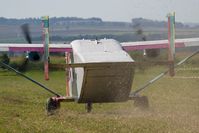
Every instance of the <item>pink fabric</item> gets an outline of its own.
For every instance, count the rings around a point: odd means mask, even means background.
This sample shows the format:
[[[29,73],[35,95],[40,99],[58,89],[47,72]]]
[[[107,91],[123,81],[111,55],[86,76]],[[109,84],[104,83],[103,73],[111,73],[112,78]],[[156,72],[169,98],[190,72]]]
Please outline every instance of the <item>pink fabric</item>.
[[[156,44],[146,45],[148,44],[144,45],[133,45],[129,44],[129,46],[123,46],[124,50],[129,51],[139,50],[148,49],[161,49],[168,48],[168,43],[164,43],[160,44]],[[30,51],[43,52],[43,48],[39,47],[28,47],[30,48],[26,47],[9,47],[9,51],[16,51],[21,52],[26,51]],[[50,48],[50,52],[71,52],[72,50],[72,48]],[[176,48],[185,47],[185,44],[182,42],[177,42],[175,45]]]
[[[161,49],[168,48],[168,43],[164,43],[166,44],[159,44],[145,45],[141,45],[127,46],[123,46],[124,50],[129,51],[139,50],[148,49]],[[177,43],[175,44],[176,46],[175,45],[176,48],[185,47],[184,43]]]
[[[28,51],[43,52],[43,48],[39,47],[30,47],[32,48],[28,47],[30,48],[24,47],[9,47],[9,51],[18,51],[19,52]],[[49,51],[52,52],[70,52],[73,50],[70,48],[50,48]]]

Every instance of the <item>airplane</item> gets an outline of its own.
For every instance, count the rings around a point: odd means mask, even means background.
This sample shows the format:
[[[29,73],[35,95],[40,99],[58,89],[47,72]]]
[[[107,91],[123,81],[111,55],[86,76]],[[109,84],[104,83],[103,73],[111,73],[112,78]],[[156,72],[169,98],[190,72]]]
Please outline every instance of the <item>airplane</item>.
[[[195,55],[199,53],[199,49],[195,52],[178,63],[174,65],[175,48],[178,48],[199,46],[199,38],[175,39],[175,15],[169,13],[168,18],[168,40],[143,41],[137,42],[119,42],[113,39],[89,40],[75,40],[68,44],[49,44],[48,23],[49,20],[47,16],[44,20],[47,24],[43,23],[44,27],[44,32],[45,38],[44,44],[32,44],[28,32],[25,33],[29,44],[0,44],[0,51],[9,52],[7,51],[20,52],[28,51],[29,53],[34,52],[44,53],[45,78],[48,79],[48,70],[49,52],[66,52],[66,64],[65,66],[68,73],[67,80],[66,92],[65,96],[62,95],[48,88],[39,82],[27,76],[8,65],[3,62],[0,63],[3,66],[38,85],[44,89],[51,93],[55,96],[48,99],[46,105],[46,109],[49,114],[54,114],[52,113],[60,107],[60,102],[72,102],[82,103],[86,104],[86,109],[89,113],[92,109],[92,103],[97,103],[124,102],[130,100],[134,100],[134,105],[142,107],[148,107],[148,98],[145,96],[141,96],[138,94],[151,84],[161,78],[169,72],[171,76],[175,75],[174,69],[182,64]],[[131,93],[131,89],[133,81],[135,65],[135,61],[132,59],[128,53],[128,51],[143,50],[147,50],[150,49],[168,49],[168,57],[169,69],[164,71],[148,82],[135,91]]]

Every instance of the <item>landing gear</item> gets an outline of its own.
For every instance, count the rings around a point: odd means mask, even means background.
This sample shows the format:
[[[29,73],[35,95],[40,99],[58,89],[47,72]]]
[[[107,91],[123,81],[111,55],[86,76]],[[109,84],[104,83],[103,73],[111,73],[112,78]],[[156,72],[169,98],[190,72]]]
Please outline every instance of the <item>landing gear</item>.
[[[148,97],[146,96],[138,96],[133,98],[134,102],[134,106],[137,107],[139,107],[141,109],[148,109],[149,108],[149,104]]]
[[[86,103],[85,107],[87,111],[87,113],[90,113],[92,109],[92,104],[93,103],[89,102],[87,103]]]
[[[58,108],[60,108],[60,102],[55,99],[51,98],[48,98],[46,104],[46,110],[48,115],[53,115]]]

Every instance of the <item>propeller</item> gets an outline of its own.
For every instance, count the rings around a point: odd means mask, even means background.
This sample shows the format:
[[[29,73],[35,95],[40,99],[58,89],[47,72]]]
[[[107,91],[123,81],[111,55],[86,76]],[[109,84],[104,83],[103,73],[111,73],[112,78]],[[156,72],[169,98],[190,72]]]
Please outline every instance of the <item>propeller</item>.
[[[21,27],[23,34],[26,40],[29,44],[32,44],[31,36],[30,35],[29,24],[25,23],[27,24],[23,24]]]
[[[25,23],[26,24],[21,25],[22,32],[24,36],[26,41],[30,44],[32,44],[32,41],[29,28],[29,24]],[[33,61],[37,61],[40,60],[40,56],[38,52],[29,52],[28,54],[28,58]]]

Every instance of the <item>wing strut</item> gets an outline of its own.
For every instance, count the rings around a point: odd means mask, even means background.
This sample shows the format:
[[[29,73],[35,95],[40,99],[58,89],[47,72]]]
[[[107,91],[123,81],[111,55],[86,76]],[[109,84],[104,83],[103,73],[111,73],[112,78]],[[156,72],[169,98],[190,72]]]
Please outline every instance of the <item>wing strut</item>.
[[[160,79],[169,72],[170,72],[170,68],[165,71],[161,73],[157,76],[155,77],[151,80],[146,83],[138,89],[135,91],[131,93],[130,92],[130,97],[136,97],[138,94],[139,93],[145,89],[147,88],[145,87],[147,87],[156,81]],[[188,60],[194,56],[199,53],[199,48],[198,50],[182,60],[175,65],[174,64],[174,68],[175,68],[186,62]]]
[[[168,17],[168,42],[169,40],[168,47],[168,56],[169,68],[169,72],[170,76],[174,76],[175,75],[174,66],[175,50],[175,13],[169,13],[167,17]]]
[[[48,16],[44,16],[43,18],[42,16],[42,20],[43,34],[43,38],[44,40],[43,39],[44,53],[44,70],[45,80],[49,80],[49,18]]]

